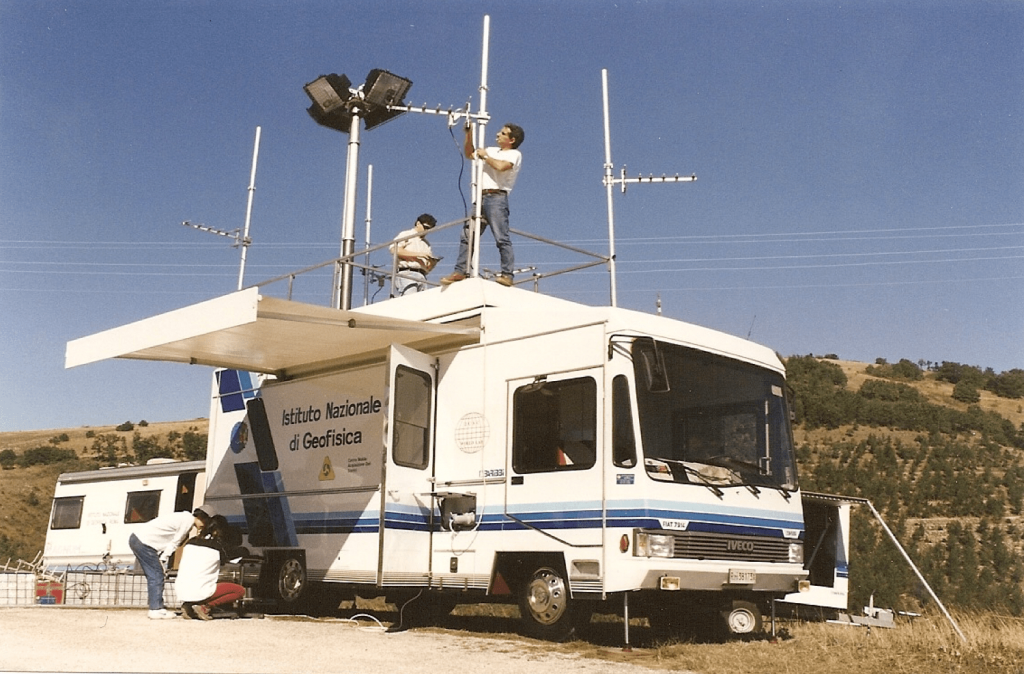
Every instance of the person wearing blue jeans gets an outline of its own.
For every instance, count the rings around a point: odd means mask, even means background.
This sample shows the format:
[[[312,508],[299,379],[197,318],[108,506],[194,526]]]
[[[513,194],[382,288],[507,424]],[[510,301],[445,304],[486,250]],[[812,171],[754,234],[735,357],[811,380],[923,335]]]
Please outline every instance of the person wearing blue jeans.
[[[147,522],[129,537],[129,546],[135,555],[139,566],[147,578],[148,612],[149,619],[163,619],[175,617],[173,613],[166,611],[163,600],[163,595],[166,564],[176,550],[186,539],[192,529],[202,530],[209,518],[206,512],[197,508],[194,512],[180,511],[155,518]]]
[[[500,254],[501,271],[496,281],[505,286],[513,286],[514,256],[509,230],[509,205],[508,198],[513,188],[522,163],[522,154],[518,149],[525,137],[523,129],[515,124],[505,124],[497,134],[497,147],[476,148],[473,142],[471,128],[466,126],[464,148],[465,156],[470,159],[478,158],[484,162],[480,185],[481,189],[481,228],[490,227]],[[469,254],[470,223],[462,231],[458,256],[453,273],[441,279],[441,284],[446,286],[466,278]]]

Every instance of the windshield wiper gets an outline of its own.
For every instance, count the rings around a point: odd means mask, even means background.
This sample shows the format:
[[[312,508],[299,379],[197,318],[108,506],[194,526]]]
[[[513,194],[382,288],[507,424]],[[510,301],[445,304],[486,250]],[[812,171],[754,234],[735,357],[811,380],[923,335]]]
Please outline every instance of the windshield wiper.
[[[698,460],[702,463],[723,468],[729,470],[735,478],[755,496],[760,496],[760,491],[756,485],[748,483],[741,472],[743,469],[761,474],[760,466],[726,455],[718,455],[708,458]]]
[[[685,475],[692,475],[699,479],[699,483],[711,490],[717,497],[724,498],[724,493],[718,486],[711,482],[702,474],[698,470],[686,465],[681,461],[657,457],[646,459],[646,461],[657,461],[669,465],[670,469],[674,467],[678,467],[683,469]],[[676,474],[673,470],[673,476]]]
[[[732,465],[741,468],[745,468],[756,473],[760,476],[765,475],[758,465],[725,455],[717,455],[701,461],[711,465],[715,465],[731,469]],[[791,498],[791,493],[781,486],[763,482],[760,486],[775,490],[782,494],[788,502]],[[752,485],[745,485],[750,488],[757,489]],[[759,491],[754,492],[759,494]]]

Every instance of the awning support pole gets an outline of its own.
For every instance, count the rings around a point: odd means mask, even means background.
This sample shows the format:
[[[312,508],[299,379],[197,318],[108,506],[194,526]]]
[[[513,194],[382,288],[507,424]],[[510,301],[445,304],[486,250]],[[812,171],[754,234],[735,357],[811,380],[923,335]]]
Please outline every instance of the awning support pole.
[[[908,554],[870,501],[865,501],[875,517],[916,575],[918,579],[924,586],[933,600],[934,600],[961,640],[966,643],[967,639],[954,620],[944,605],[932,589],[923,576]]]

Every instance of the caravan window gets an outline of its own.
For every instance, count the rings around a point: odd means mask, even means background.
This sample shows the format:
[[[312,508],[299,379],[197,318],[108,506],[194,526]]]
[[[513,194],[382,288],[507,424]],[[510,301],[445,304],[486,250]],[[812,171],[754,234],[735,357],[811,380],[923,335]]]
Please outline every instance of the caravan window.
[[[514,393],[513,468],[518,473],[589,469],[596,464],[596,381],[587,377],[553,382],[540,381],[518,388]]]
[[[65,529],[76,529],[80,527],[84,500],[84,496],[76,496],[74,497],[63,497],[54,499],[52,516],[50,528],[54,530]]]
[[[429,462],[430,425],[432,416],[431,405],[431,380],[428,374],[400,365],[396,370],[393,396],[394,402],[394,428],[392,440],[392,453],[394,462],[398,465],[420,469],[426,468]]]
[[[159,514],[160,495],[162,490],[153,490],[151,491],[129,492],[127,496],[124,523],[128,524],[137,523],[143,523],[155,518]]]

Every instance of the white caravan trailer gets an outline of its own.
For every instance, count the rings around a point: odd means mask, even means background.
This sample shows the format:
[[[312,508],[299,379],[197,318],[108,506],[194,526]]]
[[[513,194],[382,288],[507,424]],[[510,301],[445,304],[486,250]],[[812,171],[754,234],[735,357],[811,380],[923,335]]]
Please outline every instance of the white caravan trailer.
[[[61,474],[57,480],[43,555],[43,566],[56,570],[92,568],[115,568],[133,565],[135,558],[128,544],[128,538],[138,526],[160,515],[180,510],[192,510],[201,503],[205,487],[205,461],[180,462],[166,459],[153,459],[147,465],[102,469]]]
[[[770,601],[806,587],[803,510],[797,480],[783,366],[774,351],[746,340],[667,318],[611,307],[591,307],[475,278],[355,310],[339,310],[262,296],[256,287],[70,342],[68,367],[113,356],[217,365],[211,402],[206,501],[245,530],[248,546],[263,558],[258,593],[294,607],[328,589],[401,599],[424,594],[406,607],[451,608],[456,602],[518,601],[528,633],[558,639],[602,602],[647,615],[655,626],[672,628],[686,617],[722,616],[732,633],[756,630]]]

